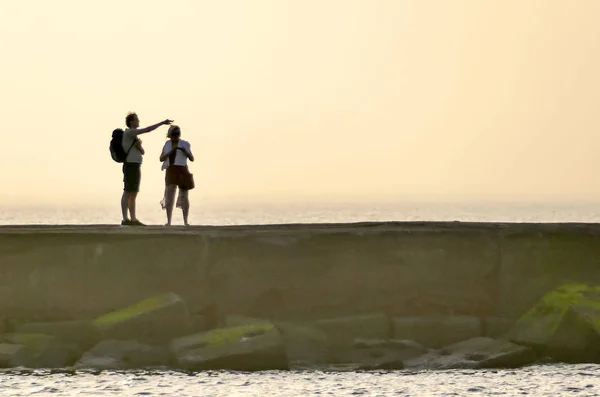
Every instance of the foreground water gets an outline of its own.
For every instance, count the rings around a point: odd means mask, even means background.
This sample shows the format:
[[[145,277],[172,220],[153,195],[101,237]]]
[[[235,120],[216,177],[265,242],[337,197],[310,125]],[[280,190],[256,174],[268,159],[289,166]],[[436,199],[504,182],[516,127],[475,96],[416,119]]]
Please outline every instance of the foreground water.
[[[531,396],[600,396],[600,365],[539,365],[516,370],[481,370],[424,371],[416,372],[403,371],[385,372],[262,372],[256,373],[210,372],[187,374],[172,372],[104,372],[52,373],[45,371],[7,371],[0,376],[0,396],[176,396],[212,396],[216,397],[253,396],[418,396],[508,396],[526,395]]]

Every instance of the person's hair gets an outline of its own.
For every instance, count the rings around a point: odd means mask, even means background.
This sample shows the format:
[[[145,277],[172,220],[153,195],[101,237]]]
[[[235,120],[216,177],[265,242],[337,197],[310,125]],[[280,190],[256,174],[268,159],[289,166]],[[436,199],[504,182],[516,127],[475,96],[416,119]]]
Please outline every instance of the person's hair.
[[[134,112],[129,112],[126,117],[125,122],[126,120],[126,126],[129,127],[130,127],[130,124],[134,117],[138,117],[136,113]]]
[[[171,125],[169,128],[167,133],[167,137],[169,138],[171,137],[173,132],[179,132],[179,136],[181,133],[181,131],[179,126],[177,125]]]

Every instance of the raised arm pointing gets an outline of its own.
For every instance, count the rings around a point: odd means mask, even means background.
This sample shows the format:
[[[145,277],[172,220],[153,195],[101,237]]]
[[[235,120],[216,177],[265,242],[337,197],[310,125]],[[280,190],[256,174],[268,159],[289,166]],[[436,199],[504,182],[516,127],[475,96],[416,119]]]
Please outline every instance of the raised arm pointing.
[[[160,122],[143,128],[135,127],[137,128],[130,128],[129,131],[132,135],[137,136],[141,134],[147,133],[150,132],[163,125],[170,125],[173,121],[174,120],[167,119],[165,120]]]

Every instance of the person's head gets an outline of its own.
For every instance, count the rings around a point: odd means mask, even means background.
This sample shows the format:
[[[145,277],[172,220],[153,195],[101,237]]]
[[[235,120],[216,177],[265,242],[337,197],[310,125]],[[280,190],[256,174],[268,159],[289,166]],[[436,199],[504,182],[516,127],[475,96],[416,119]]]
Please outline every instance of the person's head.
[[[134,112],[129,112],[126,117],[126,125],[128,128],[135,129],[139,127],[139,119],[136,113]]]
[[[168,130],[167,137],[171,139],[172,142],[176,142],[180,139],[181,133],[180,127],[176,125],[171,125],[169,129]]]

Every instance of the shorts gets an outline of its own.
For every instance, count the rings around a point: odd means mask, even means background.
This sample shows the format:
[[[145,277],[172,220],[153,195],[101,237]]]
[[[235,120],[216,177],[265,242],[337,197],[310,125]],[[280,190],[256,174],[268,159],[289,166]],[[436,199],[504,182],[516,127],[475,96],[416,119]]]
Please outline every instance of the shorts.
[[[124,192],[139,192],[139,190],[141,179],[141,163],[123,163],[123,172],[124,176],[123,180],[124,184]]]
[[[178,166],[172,165],[167,168],[165,175],[165,185],[177,185],[180,189],[185,190],[189,190],[194,188],[193,176],[189,171],[188,166]]]

